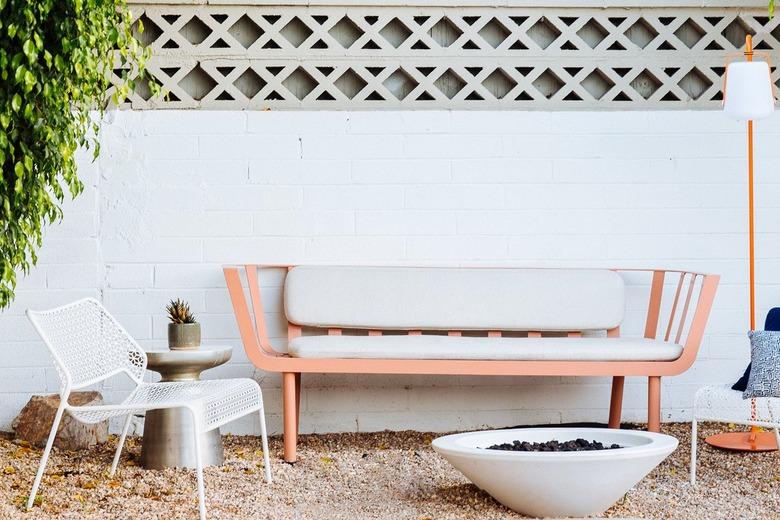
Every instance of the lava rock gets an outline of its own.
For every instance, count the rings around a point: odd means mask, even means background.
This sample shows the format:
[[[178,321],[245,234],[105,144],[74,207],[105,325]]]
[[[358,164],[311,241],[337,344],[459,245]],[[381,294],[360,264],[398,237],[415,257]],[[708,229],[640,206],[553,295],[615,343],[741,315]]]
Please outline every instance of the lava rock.
[[[543,442],[532,442],[516,440],[510,443],[497,444],[490,446],[484,449],[508,451],[531,452],[565,452],[588,451],[593,451],[609,449],[618,449],[623,447],[617,444],[606,445],[595,440],[591,441],[585,439],[580,438],[561,442],[554,440]]]

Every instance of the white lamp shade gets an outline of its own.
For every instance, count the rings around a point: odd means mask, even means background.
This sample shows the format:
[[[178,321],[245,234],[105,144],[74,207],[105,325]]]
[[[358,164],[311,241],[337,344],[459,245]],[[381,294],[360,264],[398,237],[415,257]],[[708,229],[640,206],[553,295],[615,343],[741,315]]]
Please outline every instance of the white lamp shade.
[[[774,110],[774,99],[768,62],[761,61],[748,62],[742,61],[730,63],[727,68],[726,77],[724,108],[726,115],[738,120],[755,120],[765,118],[771,115]]]

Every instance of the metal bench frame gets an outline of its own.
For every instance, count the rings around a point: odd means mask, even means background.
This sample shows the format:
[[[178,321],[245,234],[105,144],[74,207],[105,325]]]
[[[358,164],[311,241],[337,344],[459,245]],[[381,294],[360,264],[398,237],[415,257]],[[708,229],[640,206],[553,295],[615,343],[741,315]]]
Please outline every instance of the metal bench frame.
[[[614,269],[621,272],[644,272],[651,276],[648,308],[645,322],[644,337],[654,339],[663,330],[663,340],[684,345],[682,356],[672,361],[549,361],[362,359],[317,359],[292,357],[273,347],[268,335],[260,290],[258,269],[279,268],[293,269],[292,265],[247,264],[243,266],[225,266],[223,270],[242,341],[249,360],[262,371],[282,373],[284,429],[284,459],[288,462],[295,462],[298,430],[302,373],[408,374],[521,376],[612,376],[609,426],[617,429],[620,425],[624,382],[625,376],[648,376],[648,431],[660,431],[661,377],[677,375],[689,369],[696,358],[720,279],[718,275],[675,270]],[[676,274],[677,280],[666,326],[659,329],[665,282]],[[287,321],[288,341],[302,334],[302,326]],[[248,302],[241,278],[241,271],[245,272],[249,295]],[[621,331],[617,327],[607,331],[607,337],[619,337]],[[503,331],[485,330],[488,337],[500,337]],[[342,329],[325,329],[329,335],[341,335]],[[528,330],[528,337],[541,337],[541,331]],[[366,330],[366,335],[381,335],[383,330]],[[561,331],[578,338],[583,331]],[[422,334],[421,329],[405,331],[411,335]],[[462,333],[452,329],[448,334],[455,337]]]

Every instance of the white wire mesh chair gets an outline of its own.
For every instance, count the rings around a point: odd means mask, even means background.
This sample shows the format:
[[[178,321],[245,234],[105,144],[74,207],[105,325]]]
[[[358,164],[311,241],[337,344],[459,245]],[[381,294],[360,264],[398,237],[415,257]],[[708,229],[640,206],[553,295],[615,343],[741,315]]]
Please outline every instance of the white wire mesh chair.
[[[780,447],[780,398],[768,398],[743,399],[741,391],[733,390],[729,385],[703,386],[695,393],[691,431],[691,446],[690,479],[692,484],[696,484],[697,446],[698,422],[724,422],[743,425],[773,428],[776,442]],[[755,401],[755,411],[753,405],[751,401]]]
[[[27,504],[28,510],[32,507],[63,414],[66,410],[75,418],[86,423],[95,423],[114,417],[126,416],[110,472],[112,476],[117,467],[133,414],[155,409],[186,408],[192,413],[200,519],[206,519],[202,459],[199,435],[253,412],[259,412],[266,482],[271,483],[271,475],[262,394],[259,386],[253,379],[234,379],[184,382],[147,383],[142,380],[148,362],[145,352],[96,299],[85,298],[63,306],[42,312],[27,311],[27,316],[49,349],[61,380],[60,401]],[[74,406],[67,404],[71,391],[90,386],[124,372],[137,385],[122,403],[90,406]]]

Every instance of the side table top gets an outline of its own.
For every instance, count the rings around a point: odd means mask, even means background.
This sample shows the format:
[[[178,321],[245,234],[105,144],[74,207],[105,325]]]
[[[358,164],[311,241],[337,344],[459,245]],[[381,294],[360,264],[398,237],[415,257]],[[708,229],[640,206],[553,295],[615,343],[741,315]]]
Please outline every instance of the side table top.
[[[147,351],[147,369],[158,372],[162,375],[162,381],[175,381],[198,380],[201,372],[221,365],[227,362],[232,357],[232,347],[226,346],[216,346],[212,347],[202,347],[197,349],[181,350],[167,350]]]

